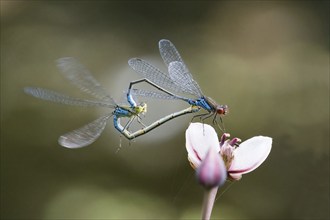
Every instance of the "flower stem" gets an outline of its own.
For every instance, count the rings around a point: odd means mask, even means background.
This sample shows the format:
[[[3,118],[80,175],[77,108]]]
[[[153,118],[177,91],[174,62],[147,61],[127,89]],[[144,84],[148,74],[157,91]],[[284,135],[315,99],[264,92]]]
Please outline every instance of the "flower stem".
[[[203,206],[202,215],[202,220],[209,220],[211,216],[212,211],[215,199],[218,189],[218,187],[215,187],[205,191],[204,196]]]

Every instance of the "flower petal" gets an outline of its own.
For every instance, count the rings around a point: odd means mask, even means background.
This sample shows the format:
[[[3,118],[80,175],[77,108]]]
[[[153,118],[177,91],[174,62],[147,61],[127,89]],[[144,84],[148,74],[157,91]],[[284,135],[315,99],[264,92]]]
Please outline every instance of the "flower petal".
[[[271,150],[272,142],[272,138],[268,137],[260,136],[256,136],[245,141],[236,148],[234,152],[234,158],[228,172],[236,176],[235,174],[243,174],[248,173],[252,171],[262,164],[268,156]]]
[[[241,179],[242,178],[242,174],[238,174],[228,173],[229,176],[228,177],[229,180],[237,181]]]
[[[200,165],[201,162],[205,157],[208,151],[211,147],[215,148],[218,153],[220,149],[218,137],[214,129],[214,128],[207,124],[197,123],[191,123],[186,131],[186,147],[188,154],[188,158],[192,165],[196,168]]]

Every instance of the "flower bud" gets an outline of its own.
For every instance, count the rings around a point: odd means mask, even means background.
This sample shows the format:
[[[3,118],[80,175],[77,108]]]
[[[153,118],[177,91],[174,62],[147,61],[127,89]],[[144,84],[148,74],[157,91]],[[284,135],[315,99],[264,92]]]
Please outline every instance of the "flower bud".
[[[224,183],[227,177],[227,173],[225,165],[223,160],[221,156],[216,150],[215,148],[209,148],[208,152],[204,159],[200,165],[197,169],[196,174],[196,176],[200,184],[204,186],[207,189],[209,189],[220,186]]]

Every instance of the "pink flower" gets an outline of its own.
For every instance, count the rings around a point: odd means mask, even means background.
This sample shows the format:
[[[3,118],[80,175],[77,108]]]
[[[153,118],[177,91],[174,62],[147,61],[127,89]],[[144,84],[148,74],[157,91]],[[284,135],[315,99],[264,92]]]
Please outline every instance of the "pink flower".
[[[218,137],[214,129],[210,125],[199,123],[191,123],[186,132],[186,147],[188,154],[188,159],[194,169],[198,168],[202,163],[208,152],[212,148],[221,155],[225,164],[229,178],[232,180],[239,180],[242,176],[242,174],[249,173],[261,165],[267,158],[271,150],[272,142],[272,138],[263,136],[257,136],[249,139],[238,145],[240,139],[238,138],[228,139],[230,135],[226,133],[222,135],[219,145]]]
[[[196,175],[199,182],[203,186],[208,189],[222,185],[225,181],[227,177],[227,173],[224,161],[219,153],[219,141],[216,134],[214,129],[210,126],[205,124],[204,126],[204,134],[201,138],[200,132],[203,133],[203,129],[199,130],[201,123],[192,123],[189,127],[186,132],[186,146],[194,146],[188,149],[188,159],[191,158],[191,165],[197,168]],[[199,149],[199,153],[194,151],[195,147]]]

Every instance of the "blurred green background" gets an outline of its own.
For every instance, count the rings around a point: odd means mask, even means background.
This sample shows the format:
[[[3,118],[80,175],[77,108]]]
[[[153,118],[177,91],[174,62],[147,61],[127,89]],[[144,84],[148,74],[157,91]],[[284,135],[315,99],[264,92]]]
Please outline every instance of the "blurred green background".
[[[57,139],[61,134],[77,128],[97,118],[108,110],[58,105],[33,98],[23,93],[23,86],[38,86],[80,97],[86,97],[59,74],[54,62],[58,58],[68,56],[76,57],[89,68],[111,95],[119,101],[125,101],[124,93],[129,81],[140,78],[127,66],[127,59],[134,57],[140,57],[151,61],[161,69],[165,69],[158,52],[158,41],[163,38],[170,39],[177,47],[189,68],[205,93],[219,102],[230,106],[230,114],[224,118],[227,131],[243,140],[259,134],[273,137],[273,147],[269,157],[262,166],[231,186],[216,202],[212,217],[224,219],[329,219],[329,1],[319,1],[144,1],[1,1],[1,219],[199,219],[204,190],[195,182],[194,173],[187,160],[184,134],[192,115],[179,118],[168,123],[130,143],[113,128],[111,120],[100,138],[89,147],[74,150],[66,149],[58,145]],[[181,102],[148,100],[149,111],[144,120],[152,121],[186,105]]]

